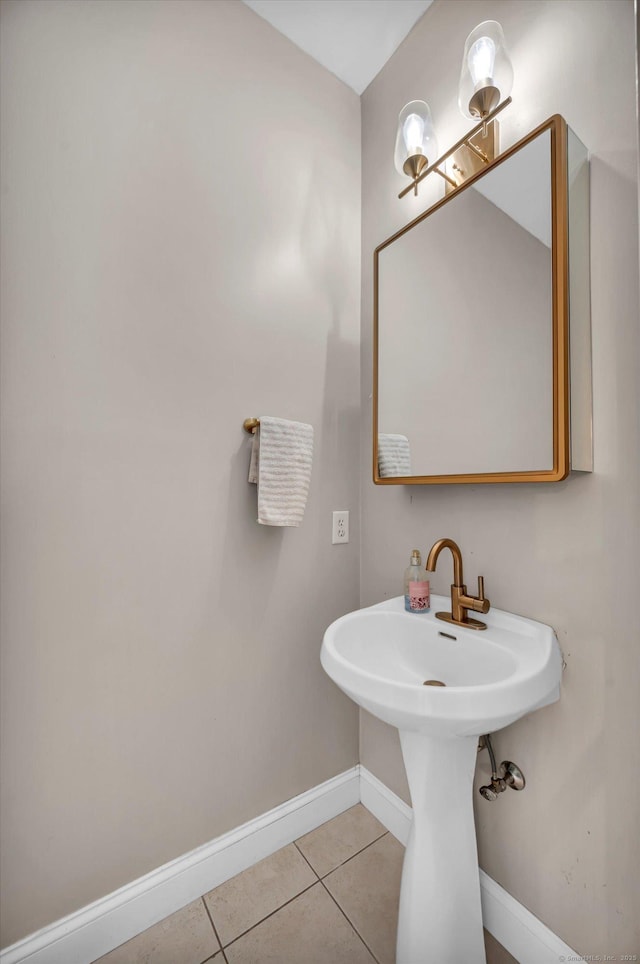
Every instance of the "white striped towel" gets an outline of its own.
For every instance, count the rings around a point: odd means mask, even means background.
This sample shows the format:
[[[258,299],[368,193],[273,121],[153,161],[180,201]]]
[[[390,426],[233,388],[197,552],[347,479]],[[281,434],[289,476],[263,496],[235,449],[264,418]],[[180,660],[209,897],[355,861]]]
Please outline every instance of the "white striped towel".
[[[398,434],[378,434],[378,466],[380,478],[411,475],[411,462],[409,441],[406,436]]]
[[[311,475],[313,448],[313,427],[309,424],[266,416],[260,416],[259,425],[254,433],[248,481],[258,484],[258,522],[263,525],[280,526],[300,526],[306,505]]]

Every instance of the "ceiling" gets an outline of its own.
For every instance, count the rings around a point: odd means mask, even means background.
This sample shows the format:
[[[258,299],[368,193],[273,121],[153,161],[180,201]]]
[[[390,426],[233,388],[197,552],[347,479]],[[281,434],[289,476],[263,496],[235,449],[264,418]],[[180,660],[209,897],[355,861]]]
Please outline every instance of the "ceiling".
[[[382,68],[433,0],[243,0],[248,6],[322,65],[342,80],[357,93],[361,94]]]

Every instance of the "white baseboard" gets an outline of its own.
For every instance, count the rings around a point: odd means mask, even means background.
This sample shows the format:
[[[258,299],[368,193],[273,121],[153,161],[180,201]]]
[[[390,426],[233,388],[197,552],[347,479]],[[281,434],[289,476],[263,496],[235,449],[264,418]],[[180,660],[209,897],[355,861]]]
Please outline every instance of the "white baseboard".
[[[412,818],[412,808],[394,793],[365,767],[360,764],[360,786],[361,802],[405,847],[407,842]]]
[[[290,800],[257,818],[173,861],[0,952],[0,964],[88,964],[189,903],[233,876],[359,802],[360,798],[359,767],[355,767]]]
[[[556,964],[563,960],[580,961],[581,957],[567,945],[545,925],[482,870],[480,870],[481,899],[484,926],[520,964]],[[411,808],[399,797],[361,765],[360,770],[361,799],[363,804],[404,846],[407,842],[412,814]]]
[[[484,926],[512,955],[521,964],[556,964],[560,961],[579,961],[584,959],[490,877],[480,869],[481,898]]]
[[[406,844],[411,821],[411,808],[364,767],[358,766],[290,800],[278,807],[49,926],[0,952],[0,964],[89,964],[238,873],[354,805],[360,801],[401,843]],[[481,870],[480,876],[483,919],[486,929],[522,964],[556,964],[562,959],[580,960],[579,956],[538,919]]]

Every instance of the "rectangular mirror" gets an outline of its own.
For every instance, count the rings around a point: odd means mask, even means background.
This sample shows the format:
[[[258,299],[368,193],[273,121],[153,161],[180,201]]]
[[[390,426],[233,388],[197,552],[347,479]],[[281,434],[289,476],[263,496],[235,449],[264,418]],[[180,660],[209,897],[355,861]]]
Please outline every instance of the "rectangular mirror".
[[[377,248],[374,260],[374,482],[381,484],[516,482],[550,482],[564,479],[571,468],[590,469],[590,391],[590,364],[588,244],[588,153],[560,116],[555,116]],[[576,402],[584,414],[570,413],[569,307],[571,286],[580,320],[576,320]],[[570,258],[570,232],[577,238]]]

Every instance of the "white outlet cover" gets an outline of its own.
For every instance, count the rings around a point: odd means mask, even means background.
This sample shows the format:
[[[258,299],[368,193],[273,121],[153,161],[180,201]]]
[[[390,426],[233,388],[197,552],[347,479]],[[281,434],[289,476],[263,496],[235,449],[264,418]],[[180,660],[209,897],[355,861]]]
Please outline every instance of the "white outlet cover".
[[[332,517],[332,544],[341,544],[349,542],[349,510],[334,510]]]

